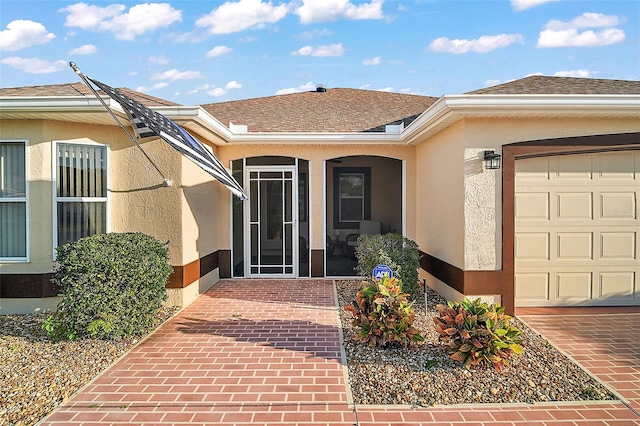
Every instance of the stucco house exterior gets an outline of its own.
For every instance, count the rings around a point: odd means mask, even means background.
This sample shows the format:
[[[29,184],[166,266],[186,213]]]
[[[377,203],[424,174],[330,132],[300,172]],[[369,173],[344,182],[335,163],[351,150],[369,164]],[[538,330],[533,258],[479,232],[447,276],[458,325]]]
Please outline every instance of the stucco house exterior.
[[[497,298],[512,314],[517,306],[605,306],[640,305],[640,81],[626,81],[533,76],[464,94],[433,97],[319,86],[317,91],[195,106],[180,105],[126,89],[120,91],[180,124],[211,149],[242,186],[250,199],[241,201],[209,175],[158,138],[139,141],[145,152],[173,184],[168,186],[138,148],[134,146],[86,86],[80,83],[0,89],[0,314],[55,309],[57,291],[50,282],[57,245],[95,232],[144,232],[168,243],[174,271],[167,286],[172,304],[186,305],[221,278],[294,278],[335,277],[354,274],[347,237],[361,233],[361,224],[375,224],[381,232],[398,232],[417,242],[421,251],[421,278],[445,297],[456,300],[468,295]],[[486,168],[485,151],[501,154],[500,168]],[[123,109],[105,95],[104,100],[126,124]]]

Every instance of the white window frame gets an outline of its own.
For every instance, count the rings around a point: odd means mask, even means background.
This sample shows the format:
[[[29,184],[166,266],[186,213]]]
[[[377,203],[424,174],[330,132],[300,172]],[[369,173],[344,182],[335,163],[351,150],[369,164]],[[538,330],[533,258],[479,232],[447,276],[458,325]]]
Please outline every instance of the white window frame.
[[[54,140],[52,144],[52,215],[53,233],[52,237],[53,249],[53,260],[57,258],[58,236],[58,219],[57,206],[58,202],[104,202],[106,211],[106,233],[111,232],[110,219],[110,192],[110,152],[109,145],[96,142],[85,138],[77,140]],[[58,157],[57,150],[58,144],[104,147],[106,150],[106,197],[58,197],[57,193],[58,171]]]
[[[365,199],[366,195],[365,192],[366,180],[365,173],[361,172],[343,172],[339,174],[339,179],[342,180],[343,176],[355,176],[359,177],[362,181],[362,194],[355,196],[345,194],[342,192],[342,188],[341,181],[338,182],[339,200],[339,221],[342,223],[358,223],[365,220]],[[345,220],[343,217],[343,200],[360,200],[360,210],[361,216],[359,219],[351,220]]]
[[[29,209],[29,178],[28,145],[28,140],[24,139],[5,139],[0,140],[0,144],[5,143],[22,143],[24,148],[25,192],[25,197],[5,198],[0,198],[0,203],[5,202],[25,202],[25,240],[26,238],[25,246],[26,252],[24,257],[0,257],[0,262],[5,263],[22,263],[30,261],[30,231],[29,216],[30,218]]]

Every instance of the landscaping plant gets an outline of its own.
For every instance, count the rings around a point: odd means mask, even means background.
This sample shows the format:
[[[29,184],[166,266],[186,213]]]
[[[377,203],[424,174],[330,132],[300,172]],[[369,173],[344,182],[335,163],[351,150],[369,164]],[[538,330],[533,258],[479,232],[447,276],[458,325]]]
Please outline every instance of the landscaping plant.
[[[420,257],[417,243],[399,234],[376,234],[374,235],[363,235],[359,236],[355,252],[356,256],[358,262],[356,268],[357,273],[361,276],[367,277],[371,275],[374,267],[380,264],[384,264],[390,267],[394,275],[403,283],[404,291],[413,297],[417,296],[417,292],[421,289],[418,282],[418,272]]]
[[[474,368],[482,364],[491,364],[499,371],[513,353],[522,354],[524,350],[519,337],[521,330],[511,325],[511,316],[504,314],[505,308],[497,304],[489,305],[479,299],[470,300],[466,299],[459,303],[447,302],[447,306],[441,304],[437,305],[437,313],[433,318],[437,332],[442,340],[448,343],[451,351],[451,358],[464,364],[467,369]]]
[[[115,340],[145,333],[154,326],[156,314],[167,296],[165,285],[173,269],[168,262],[168,247],[150,236],[140,233],[110,233],[91,236],[67,243],[57,249],[57,260],[52,281],[60,287],[62,298],[55,313],[46,320],[43,327],[53,339],[72,339],[86,337]]]
[[[363,282],[363,288],[356,295],[356,301],[344,308],[353,315],[353,325],[360,329],[354,338],[372,347],[383,346],[391,343],[395,343],[405,346],[425,339],[413,325],[415,314],[412,308],[413,302],[409,302],[407,298],[408,294],[402,292],[402,282],[395,277],[391,278],[384,276],[379,281]]]

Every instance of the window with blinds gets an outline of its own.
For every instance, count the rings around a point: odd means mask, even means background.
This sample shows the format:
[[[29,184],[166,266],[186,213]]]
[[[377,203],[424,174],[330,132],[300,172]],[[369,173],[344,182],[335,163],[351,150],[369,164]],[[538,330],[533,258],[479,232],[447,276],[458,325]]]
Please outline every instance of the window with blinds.
[[[27,261],[27,220],[26,165],[26,143],[22,141],[0,141],[0,261]]]
[[[55,202],[56,208],[57,246],[70,241],[74,241],[87,236],[107,232],[107,151],[106,146],[57,143],[56,198]]]

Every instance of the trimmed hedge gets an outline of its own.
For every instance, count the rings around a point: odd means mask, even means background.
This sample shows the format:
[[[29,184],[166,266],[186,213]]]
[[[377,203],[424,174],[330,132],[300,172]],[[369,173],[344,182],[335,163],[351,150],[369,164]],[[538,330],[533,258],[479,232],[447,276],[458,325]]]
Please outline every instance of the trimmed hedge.
[[[399,234],[376,234],[374,235],[362,235],[357,239],[358,243],[355,252],[358,263],[356,269],[358,274],[365,277],[370,277],[374,267],[379,264],[385,264],[391,268],[395,277],[401,281],[403,286],[403,291],[415,297],[420,289],[418,281],[418,272],[420,256],[417,243]]]
[[[44,328],[54,339],[70,339],[86,337],[113,340],[144,334],[154,326],[155,316],[167,296],[165,285],[173,269],[168,262],[168,247],[152,237],[141,233],[111,233],[89,236],[57,248],[57,260],[52,281],[60,287],[62,300],[58,305],[56,312],[45,321]]]

